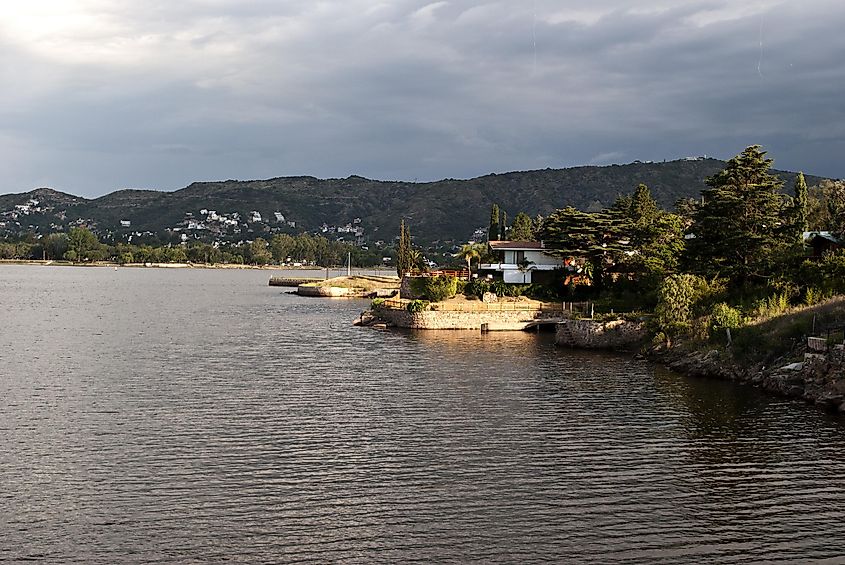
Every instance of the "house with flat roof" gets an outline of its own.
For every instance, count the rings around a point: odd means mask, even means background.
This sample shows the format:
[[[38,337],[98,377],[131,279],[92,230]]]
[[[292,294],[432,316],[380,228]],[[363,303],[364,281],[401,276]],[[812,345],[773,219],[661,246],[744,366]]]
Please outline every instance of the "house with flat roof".
[[[502,280],[506,283],[520,284],[543,283],[550,283],[554,276],[554,271],[567,268],[564,259],[551,255],[542,242],[532,241],[494,241],[489,242],[490,251],[496,256],[496,262],[479,265],[479,276],[486,276]]]

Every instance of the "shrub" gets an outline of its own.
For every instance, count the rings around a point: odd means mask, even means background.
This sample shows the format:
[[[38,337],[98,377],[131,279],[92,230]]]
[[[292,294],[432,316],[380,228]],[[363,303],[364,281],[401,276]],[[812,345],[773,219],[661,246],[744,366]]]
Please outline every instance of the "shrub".
[[[676,335],[690,330],[690,323],[694,318],[703,314],[706,307],[712,299],[723,291],[723,285],[717,281],[709,282],[700,276],[686,274],[668,276],[661,284],[658,290],[658,303],[655,309],[655,322],[658,330],[670,335]]]
[[[380,308],[384,305],[385,299],[383,298],[376,298],[372,300],[371,307],[372,309],[376,309]]]
[[[785,292],[776,293],[766,298],[760,300],[755,303],[751,311],[752,317],[772,317],[780,315],[789,309],[789,295]]]
[[[477,278],[469,281],[464,288],[464,294],[467,296],[475,296],[480,299],[483,297],[483,294],[490,291],[490,284],[484,279]]]
[[[413,300],[407,304],[406,308],[409,313],[417,313],[425,311],[429,309],[429,302],[424,300]]]
[[[456,279],[456,294],[464,294],[466,286],[468,283],[467,281],[460,279]]]
[[[498,296],[516,297],[524,294],[524,292],[528,285],[510,284],[500,280],[495,280],[490,286],[490,291],[495,293]]]
[[[727,305],[726,303],[718,303],[713,308],[710,317],[710,326],[712,330],[735,329],[742,325],[742,316],[740,311]]]
[[[410,284],[412,290],[415,294],[424,298],[432,302],[439,302],[455,296],[457,289],[457,278],[446,275],[432,277],[420,277],[411,279]]]
[[[804,303],[808,306],[812,306],[821,303],[830,298],[831,294],[824,290],[812,286],[807,288],[805,292]]]

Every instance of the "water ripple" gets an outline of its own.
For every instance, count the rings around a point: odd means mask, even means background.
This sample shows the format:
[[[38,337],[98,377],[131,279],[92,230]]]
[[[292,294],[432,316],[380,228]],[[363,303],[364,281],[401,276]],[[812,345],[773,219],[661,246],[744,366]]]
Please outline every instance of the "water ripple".
[[[546,336],[463,332],[377,332],[350,327],[364,303],[300,299],[266,287],[267,272],[78,269],[4,266],[0,272],[0,444],[0,562],[83,563],[393,563],[843,563],[845,491],[838,485],[845,468],[843,421],[812,408],[725,383],[687,379],[624,357],[556,350]]]

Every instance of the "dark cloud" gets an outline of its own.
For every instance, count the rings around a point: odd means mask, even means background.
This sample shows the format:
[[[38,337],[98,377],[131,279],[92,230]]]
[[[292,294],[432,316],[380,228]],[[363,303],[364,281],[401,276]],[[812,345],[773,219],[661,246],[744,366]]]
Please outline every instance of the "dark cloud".
[[[0,94],[0,191],[17,191],[43,185],[91,196],[128,186],[174,189],[200,179],[268,177],[291,174],[412,179],[473,176],[494,171],[671,158],[701,154],[729,157],[751,143],[764,143],[781,167],[838,177],[845,176],[840,157],[845,146],[845,106],[839,101],[845,80],[845,36],[838,32],[845,6],[829,0],[734,2],[727,0],[654,1],[645,9],[610,0],[512,2],[504,1],[345,1],[206,0],[135,2],[112,0],[31,0],[26,7],[12,9],[0,24],[0,76],[9,88]]]

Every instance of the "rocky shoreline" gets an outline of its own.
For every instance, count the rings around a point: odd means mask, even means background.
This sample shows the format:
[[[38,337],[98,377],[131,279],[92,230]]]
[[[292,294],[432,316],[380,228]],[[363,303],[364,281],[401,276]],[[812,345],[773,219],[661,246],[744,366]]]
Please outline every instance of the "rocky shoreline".
[[[829,410],[845,413],[845,367],[840,353],[832,352],[825,355],[808,354],[803,362],[769,367],[758,365],[744,366],[730,358],[725,352],[713,349],[708,351],[692,351],[682,348],[652,350],[647,354],[648,358],[664,365],[674,371],[688,376],[720,379],[757,386],[768,392],[790,398],[801,399]]]

